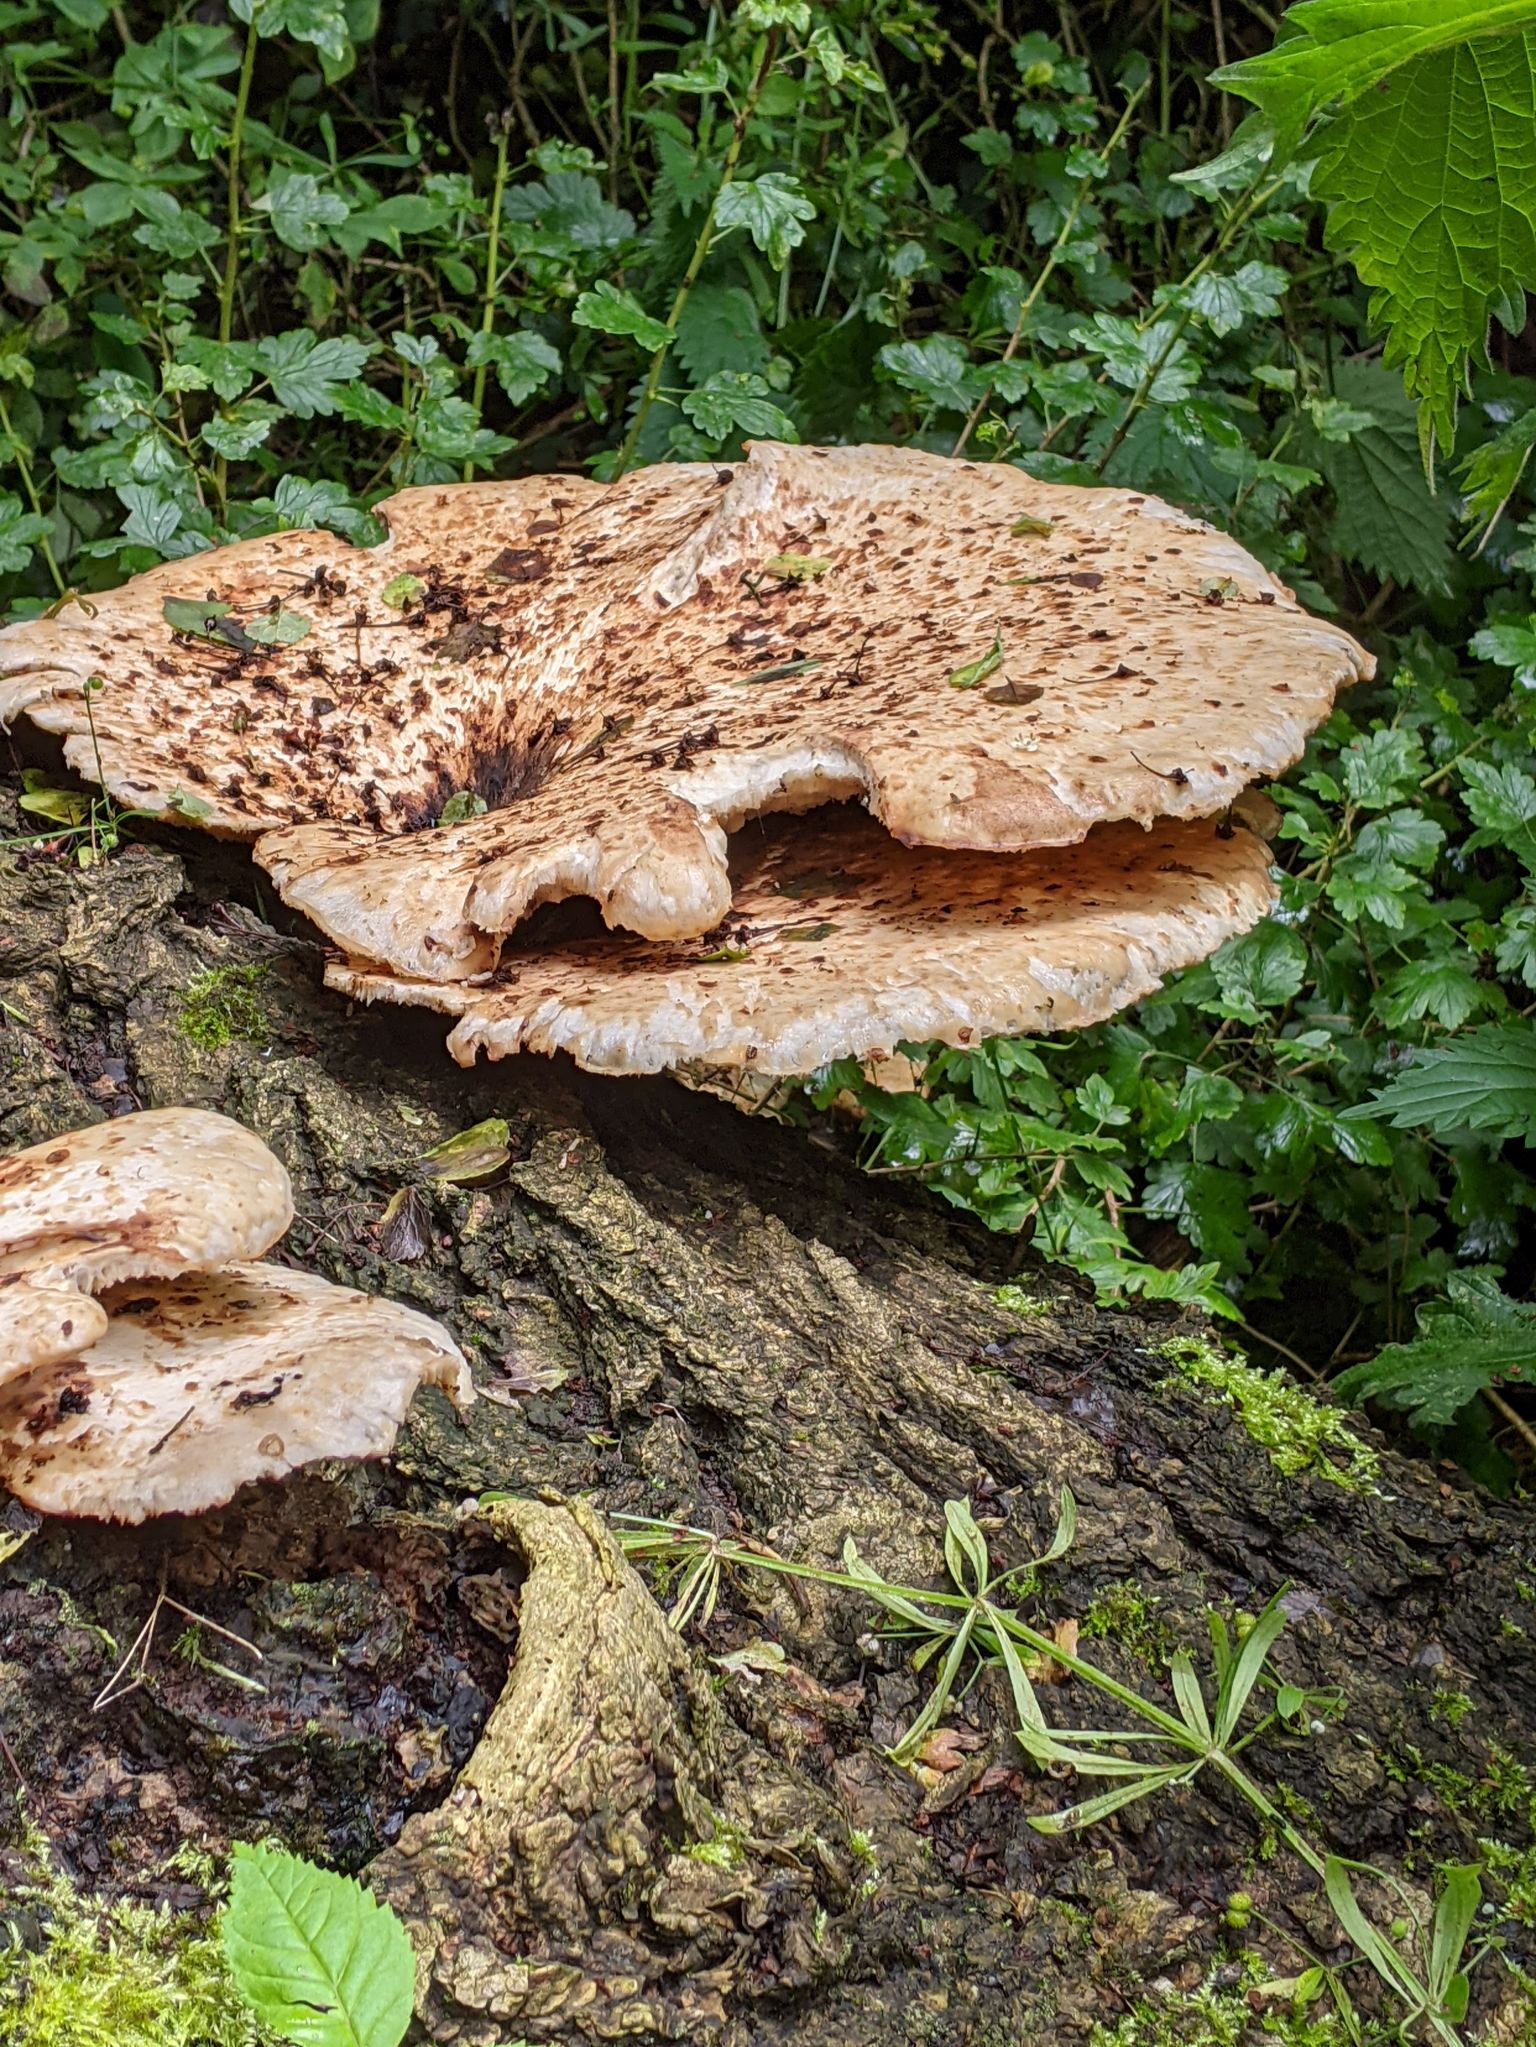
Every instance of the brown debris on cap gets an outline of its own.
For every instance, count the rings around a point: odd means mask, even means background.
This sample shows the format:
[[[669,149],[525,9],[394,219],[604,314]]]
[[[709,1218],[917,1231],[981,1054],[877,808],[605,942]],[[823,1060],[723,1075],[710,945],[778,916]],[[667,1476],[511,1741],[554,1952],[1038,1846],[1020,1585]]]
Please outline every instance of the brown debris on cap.
[[[195,1513],[222,1503],[249,1481],[280,1478],[316,1458],[375,1458],[389,1451],[418,1383],[438,1385],[460,1406],[473,1397],[466,1361],[445,1331],[423,1314],[334,1285],[316,1276],[263,1264],[238,1264],[222,1272],[118,1289],[105,1302],[110,1318],[105,1335],[80,1357],[31,1370],[0,1385],[0,1482],[37,1511],[132,1522],[169,1512]]]
[[[767,443],[734,468],[661,464],[606,486],[564,477],[410,490],[381,506],[392,538],[370,552],[319,534],[283,534],[170,564],[101,599],[93,617],[72,609],[0,632],[0,726],[20,713],[67,735],[70,761],[130,803],[248,836],[284,894],[351,953],[420,979],[469,978],[494,965],[504,936],[542,902],[589,895],[610,926],[670,940],[710,931],[730,907],[725,834],[754,816],[856,796],[903,842],[993,852],[1077,843],[1098,823],[1214,814],[1246,783],[1289,766],[1343,684],[1370,673],[1369,657],[1340,629],[1314,619],[1235,541],[1143,494],[1040,484],[1018,470],[885,447],[808,449]],[[166,597],[227,606],[240,643],[208,612],[214,639],[176,638],[162,613]],[[275,601],[305,621],[305,636],[289,647],[249,643]],[[101,676],[91,741],[82,684]],[[487,814],[424,828],[481,801]]]
[[[777,819],[741,835],[733,908],[724,927],[701,940],[660,945],[612,935],[509,949],[495,975],[478,984],[412,981],[343,961],[328,969],[328,984],[359,999],[420,1005],[456,1016],[448,1047],[463,1064],[524,1050],[570,1053],[581,1067],[609,1073],[650,1072],[690,1062],[770,1074],[805,1073],[839,1056],[876,1057],[906,1038],[968,1045],[994,1034],[1058,1032],[1104,1020],[1261,919],[1274,901],[1267,850],[1245,829],[1200,822],[1105,827],[1068,851],[988,856],[902,848],[861,811],[844,805],[795,822]]]
[[[65,1281],[35,1283],[25,1273],[0,1274],[0,1382],[30,1368],[76,1357],[106,1332],[107,1316],[97,1301]]]
[[[0,1377],[27,1364],[76,1355],[100,1335],[99,1316],[88,1298],[125,1281],[168,1278],[261,1255],[284,1234],[293,1216],[287,1172],[256,1136],[229,1118],[199,1109],[144,1111],[60,1136],[0,1159]]]

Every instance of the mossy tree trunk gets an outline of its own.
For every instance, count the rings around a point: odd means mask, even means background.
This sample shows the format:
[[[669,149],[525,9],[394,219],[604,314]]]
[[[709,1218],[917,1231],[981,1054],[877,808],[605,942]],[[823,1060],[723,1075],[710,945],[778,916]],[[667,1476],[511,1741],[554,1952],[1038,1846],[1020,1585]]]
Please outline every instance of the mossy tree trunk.
[[[1080,1503],[1076,1545],[1027,1595],[1037,1624],[1081,1623],[1083,1653],[1156,1690],[1168,1647],[1204,1643],[1206,1607],[1255,1610],[1284,1583],[1291,1620],[1275,1659],[1289,1681],[1342,1693],[1343,1718],[1250,1749],[1253,1770],[1324,1848],[1382,1864],[1422,1891],[1435,1861],[1476,1856],[1478,1835],[1529,1844],[1536,1568],[1528,1522],[1448,1473],[1382,1454],[1377,1470],[1306,1413],[1237,1405],[1166,1353],[1190,1329],[1171,1315],[1104,1314],[1057,1273],[1021,1273],[1031,1313],[997,1305],[1010,1247],[782,1131],[666,1082],[595,1083],[537,1061],[459,1073],[429,1026],[397,1014],[352,1015],[316,991],[315,955],[212,910],[171,852],[137,848],[89,873],[50,863],[0,874],[0,1139],[8,1148],[123,1107],[193,1100],[226,1109],[271,1141],[294,1175],[301,1219],[286,1248],[302,1262],[441,1314],[474,1352],[488,1392],[463,1424],[426,1396],[389,1470],[328,1476],[245,1498],[225,1514],[131,1532],[43,1526],[10,1564],[0,1604],[0,1716],[27,1780],[29,1808],[85,1883],[153,1887],[168,1842],[270,1828],[370,1868],[419,1942],[423,2038],[464,2041],[718,2038],[732,2046],[1065,2040],[1211,1981],[1241,2021],[1247,1983],[1222,1911],[1234,1888],[1327,1959],[1344,1947],[1309,1877],[1234,1797],[1203,1779],[1059,1842],[1027,1824],[1076,1794],[1024,1765],[1010,1739],[1006,1692],[989,1673],[967,1691],[916,1774],[884,1757],[929,1685],[856,1594],[728,1569],[713,1618],[680,1637],[613,1540],[611,1513],[655,1514],[832,1566],[848,1540],[889,1579],[940,1583],[944,1500],[967,1499],[1003,1567],[1039,1553],[1067,1485]],[[192,1656],[164,1653],[135,1694],[101,1714],[89,1707],[158,1586],[272,1652],[267,1700],[251,1704]],[[490,1185],[419,1189],[420,1257],[386,1259],[377,1224],[425,1147],[492,1114],[510,1121],[512,1161]],[[1524,1997],[1496,1963],[1479,1977],[1478,2020],[1517,2038]],[[1042,1688],[1061,1724],[1102,1724],[1103,1704],[1074,1684]],[[1294,1974],[1298,1954],[1262,1934],[1268,1967]],[[487,1490],[512,1496],[466,1519],[455,1510]],[[223,885],[250,886],[233,855]]]

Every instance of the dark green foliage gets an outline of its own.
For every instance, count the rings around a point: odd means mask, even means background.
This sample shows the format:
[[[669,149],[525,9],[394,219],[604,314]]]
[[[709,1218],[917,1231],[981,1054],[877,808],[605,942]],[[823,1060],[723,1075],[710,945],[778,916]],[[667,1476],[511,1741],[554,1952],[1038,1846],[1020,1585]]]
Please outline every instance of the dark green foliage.
[[[1116,1024],[1047,1046],[1004,1043],[931,1057],[920,1094],[880,1095],[853,1068],[816,1077],[807,1105],[854,1089],[873,1167],[907,1174],[1122,1293],[1209,1303],[1326,1372],[1403,1341],[1464,1265],[1493,1270],[1512,1302],[1529,1289],[1536,958],[1536,637],[1528,466],[1536,435],[1531,359],[1497,323],[1435,493],[1421,468],[1413,401],[1380,358],[1355,255],[1443,446],[1464,358],[1480,364],[1487,307],[1515,326],[1519,236],[1472,269],[1439,339],[1417,329],[1423,232],[1391,240],[1379,85],[1456,111],[1474,102],[1456,40],[1478,9],[1443,0],[1421,45],[1393,42],[1390,73],[1353,33],[1378,0],[1313,0],[1272,60],[1259,12],[1156,10],[928,0],[745,0],[729,8],[370,5],[370,0],[231,0],[231,7],[0,0],[0,594],[17,614],[248,533],[320,523],[363,543],[381,535],[371,507],[397,486],[541,469],[734,456],[744,436],[900,440],[1065,479],[1158,491],[1227,527],[1302,595],[1371,641],[1381,679],[1349,697],[1280,794],[1281,915]],[[1204,78],[1220,61],[1294,145],[1319,120],[1318,140],[1281,157]],[[1516,231],[1528,208],[1514,155],[1497,197]],[[1498,63],[1515,65],[1527,41],[1503,8]]]

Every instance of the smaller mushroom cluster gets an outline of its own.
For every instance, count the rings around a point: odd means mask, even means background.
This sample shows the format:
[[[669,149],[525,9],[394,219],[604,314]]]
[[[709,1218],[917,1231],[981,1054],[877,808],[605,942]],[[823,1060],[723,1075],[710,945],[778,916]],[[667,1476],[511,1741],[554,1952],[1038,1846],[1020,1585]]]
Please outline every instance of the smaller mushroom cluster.
[[[435,1384],[461,1407],[474,1397],[467,1362],[445,1330],[419,1312],[260,1259],[287,1230],[294,1213],[288,1174],[257,1137],[223,1115],[184,1108],[140,1113],[64,1135],[0,1160],[0,1484],[38,1511],[132,1522],[167,1512],[197,1512],[221,1504],[249,1481],[278,1478],[318,1458],[367,1459],[388,1453],[418,1384]]]

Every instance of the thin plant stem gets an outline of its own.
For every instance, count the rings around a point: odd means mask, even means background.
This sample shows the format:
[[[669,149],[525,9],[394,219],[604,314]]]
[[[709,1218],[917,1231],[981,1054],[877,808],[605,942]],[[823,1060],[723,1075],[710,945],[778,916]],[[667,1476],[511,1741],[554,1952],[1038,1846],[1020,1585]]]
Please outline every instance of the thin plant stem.
[[[244,129],[253,78],[258,36],[254,20],[248,28],[229,137],[226,206],[226,243],[223,273],[219,294],[219,343],[226,347],[232,339],[234,308],[238,278],[241,235],[241,181]],[[227,499],[227,457],[218,455],[213,476],[221,518]]]
[[[502,216],[507,180],[511,118],[504,113],[495,123],[496,160],[489,223],[480,330],[482,336],[490,336],[494,330]],[[472,403],[478,422],[483,407],[489,363],[483,360],[476,368],[472,388]],[[473,472],[473,461],[465,461],[462,473],[463,481],[470,482]]]
[[[989,372],[986,384],[967,417],[951,451],[954,456],[961,455],[984,409],[991,397],[996,371],[1012,359],[1021,342],[1029,319],[1042,292],[1054,273],[1088,193],[1091,181],[1085,178],[1081,182],[1046,259],[1020,308],[1011,334],[1001,356]],[[1130,98],[1115,129],[1099,155],[1106,161],[1124,137],[1136,108],[1148,88],[1144,83]]]
[[[712,198],[692,254],[666,319],[667,340],[654,352],[631,424],[619,451],[613,474],[615,478],[623,475],[634,459],[643,427],[659,388],[662,368],[680,320],[710,248],[719,200],[733,181],[751,117],[773,71],[781,31],[776,27],[764,38],[754,79],[733,123],[730,142],[725,155],[720,182]]]
[[[0,428],[10,446],[13,461],[27,499],[37,517],[46,518],[26,450],[15,432],[4,396],[0,390]],[[39,547],[57,592],[61,597],[66,594],[67,588],[52,547],[50,536],[45,533],[40,537]]]

